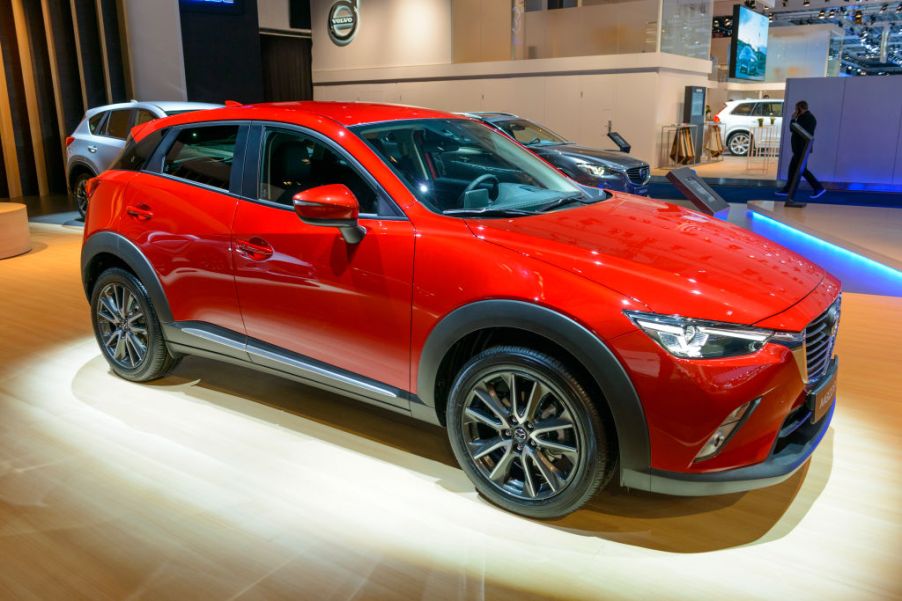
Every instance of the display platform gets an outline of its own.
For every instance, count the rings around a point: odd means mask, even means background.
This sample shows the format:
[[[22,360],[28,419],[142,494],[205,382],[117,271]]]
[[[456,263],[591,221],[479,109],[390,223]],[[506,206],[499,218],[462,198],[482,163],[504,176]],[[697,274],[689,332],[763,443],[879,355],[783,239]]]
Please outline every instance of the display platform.
[[[782,201],[749,201],[748,209],[753,212],[893,268],[902,272],[902,208],[860,207],[811,202],[804,208],[785,208]]]
[[[704,498],[674,498],[611,487],[568,518],[548,523],[521,518],[485,503],[456,464],[441,429],[285,380],[206,360],[189,358],[168,378],[151,384],[133,384],[111,374],[94,340],[79,276],[80,230],[59,225],[31,224],[36,251],[0,263],[0,457],[0,597],[115,599],[477,599],[643,599],[696,600],[715,591],[724,598],[851,600],[900,598],[902,525],[902,416],[897,408],[902,389],[896,332],[902,327],[902,299],[847,293],[837,348],[841,357],[838,405],[830,431],[809,465],[781,485],[746,493]]]

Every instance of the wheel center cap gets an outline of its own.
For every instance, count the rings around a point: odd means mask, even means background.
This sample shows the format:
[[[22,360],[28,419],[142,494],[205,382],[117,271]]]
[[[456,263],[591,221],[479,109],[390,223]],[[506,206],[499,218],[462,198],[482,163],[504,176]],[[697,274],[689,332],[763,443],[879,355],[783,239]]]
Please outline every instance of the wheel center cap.
[[[525,428],[521,427],[517,427],[513,432],[513,439],[518,443],[522,443],[526,441],[528,437],[528,434]]]

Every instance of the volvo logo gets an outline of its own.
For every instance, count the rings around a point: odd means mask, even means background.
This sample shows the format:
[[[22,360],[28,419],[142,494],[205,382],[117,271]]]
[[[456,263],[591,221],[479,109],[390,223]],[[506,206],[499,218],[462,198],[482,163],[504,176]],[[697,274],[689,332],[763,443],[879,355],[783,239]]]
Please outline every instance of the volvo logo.
[[[349,44],[353,39],[357,31],[359,23],[359,14],[356,0],[338,0],[333,3],[328,15],[328,30],[330,38],[336,45],[345,46]]]

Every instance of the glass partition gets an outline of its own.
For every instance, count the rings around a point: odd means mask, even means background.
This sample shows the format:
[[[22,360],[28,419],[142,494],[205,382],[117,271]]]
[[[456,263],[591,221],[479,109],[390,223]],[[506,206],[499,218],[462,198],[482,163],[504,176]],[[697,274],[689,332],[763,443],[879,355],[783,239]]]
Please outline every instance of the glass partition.
[[[663,0],[662,9],[661,52],[708,60],[711,53],[711,47],[713,12],[713,0]]]

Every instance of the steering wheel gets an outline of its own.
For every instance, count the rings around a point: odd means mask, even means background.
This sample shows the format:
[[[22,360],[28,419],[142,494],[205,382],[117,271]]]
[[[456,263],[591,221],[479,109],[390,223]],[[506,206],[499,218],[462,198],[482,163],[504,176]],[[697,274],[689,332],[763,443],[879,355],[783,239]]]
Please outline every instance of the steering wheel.
[[[462,206],[467,193],[487,182],[491,182],[489,189],[489,197],[491,201],[496,200],[499,194],[500,186],[500,181],[495,175],[488,173],[477,177],[469,183],[460,195],[458,204]]]

